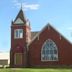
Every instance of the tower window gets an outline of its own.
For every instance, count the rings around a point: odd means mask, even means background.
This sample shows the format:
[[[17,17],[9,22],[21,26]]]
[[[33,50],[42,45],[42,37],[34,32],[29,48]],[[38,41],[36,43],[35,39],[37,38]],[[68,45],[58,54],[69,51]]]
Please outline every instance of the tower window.
[[[23,38],[23,29],[15,29],[14,32],[14,38]]]

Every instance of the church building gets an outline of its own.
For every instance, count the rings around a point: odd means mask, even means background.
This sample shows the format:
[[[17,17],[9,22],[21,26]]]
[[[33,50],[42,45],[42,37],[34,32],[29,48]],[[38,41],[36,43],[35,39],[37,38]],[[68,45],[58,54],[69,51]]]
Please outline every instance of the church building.
[[[51,25],[49,23],[40,31],[36,32],[32,32],[31,29],[29,20],[27,19],[26,18],[24,14],[22,9],[20,9],[20,10],[14,21],[11,22],[11,42],[10,57],[10,67],[42,67],[57,66],[71,66],[72,64],[72,44],[62,35]]]

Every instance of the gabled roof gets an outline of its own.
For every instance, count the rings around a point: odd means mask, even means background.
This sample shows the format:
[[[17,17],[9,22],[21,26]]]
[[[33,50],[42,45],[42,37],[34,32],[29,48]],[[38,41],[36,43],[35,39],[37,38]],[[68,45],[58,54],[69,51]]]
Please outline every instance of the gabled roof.
[[[35,31],[31,32],[31,39],[33,39],[36,35],[37,33],[38,35],[39,31]]]
[[[25,25],[26,21],[26,18],[24,14],[22,9],[21,8],[17,16],[14,21],[15,22],[19,17],[24,23]]]
[[[59,32],[58,32],[59,31],[55,29],[57,28],[54,28],[49,22],[42,30],[35,35],[29,45],[42,33],[47,27],[50,28],[51,28],[56,31],[60,36],[61,37],[62,37],[68,42],[71,44],[72,44],[72,43]]]

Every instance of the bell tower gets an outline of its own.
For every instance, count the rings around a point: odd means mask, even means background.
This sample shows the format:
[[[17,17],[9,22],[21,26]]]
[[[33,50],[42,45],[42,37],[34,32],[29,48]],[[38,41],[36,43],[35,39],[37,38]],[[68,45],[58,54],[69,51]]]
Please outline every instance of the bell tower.
[[[22,7],[19,12],[14,21],[12,21],[11,26],[11,43],[10,56],[10,67],[26,67],[27,65],[27,57],[28,45],[27,47],[28,43],[30,43],[31,39],[31,34],[30,30],[31,32],[30,23],[28,19],[27,20],[23,12]]]

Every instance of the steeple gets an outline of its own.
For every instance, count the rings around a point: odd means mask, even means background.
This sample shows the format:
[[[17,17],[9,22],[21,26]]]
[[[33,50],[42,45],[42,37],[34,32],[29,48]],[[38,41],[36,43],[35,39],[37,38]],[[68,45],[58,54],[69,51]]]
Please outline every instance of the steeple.
[[[22,2],[21,4],[21,10],[22,8]]]
[[[19,12],[14,21],[14,23],[12,20],[11,31],[11,44],[10,57],[10,66],[13,67],[26,67],[27,66],[27,62],[28,58],[27,60],[28,54],[28,45],[31,41],[31,32],[30,23],[28,19],[27,20],[24,14],[22,9],[22,5],[21,4],[21,8]]]
[[[24,14],[22,9],[22,5],[21,4],[21,8],[19,12],[14,21],[14,23],[18,23],[16,22],[26,24],[26,18]]]

